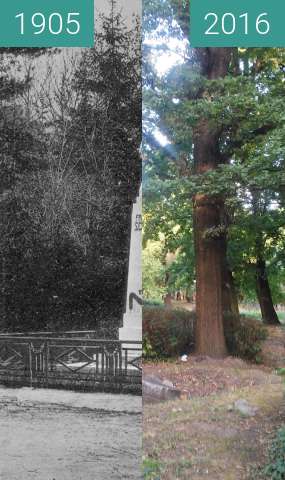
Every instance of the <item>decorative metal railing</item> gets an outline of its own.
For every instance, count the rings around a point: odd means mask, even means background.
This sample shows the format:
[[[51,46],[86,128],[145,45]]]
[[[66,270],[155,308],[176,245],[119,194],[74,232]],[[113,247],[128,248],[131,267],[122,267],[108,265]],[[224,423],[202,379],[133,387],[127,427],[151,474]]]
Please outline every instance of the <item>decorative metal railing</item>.
[[[26,336],[16,335],[0,335],[0,383],[10,385],[29,385],[33,387],[53,387],[94,391],[132,392],[136,393],[141,392],[142,358],[142,342],[110,340],[97,340],[90,338],[76,338],[72,336],[55,337],[46,335],[32,335]]]

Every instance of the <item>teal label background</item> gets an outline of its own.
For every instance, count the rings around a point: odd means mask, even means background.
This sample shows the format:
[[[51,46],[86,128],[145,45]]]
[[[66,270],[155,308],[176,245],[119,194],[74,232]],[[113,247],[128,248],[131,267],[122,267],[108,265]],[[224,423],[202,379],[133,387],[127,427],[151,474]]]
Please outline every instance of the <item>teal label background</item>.
[[[0,15],[0,47],[90,47],[94,46],[94,0],[9,0],[3,3]],[[58,13],[62,15],[63,23],[63,28],[62,33],[55,35],[50,33],[48,27],[48,18],[53,13]],[[81,27],[79,33],[75,35],[70,35],[66,31],[68,13],[74,12],[81,13],[78,19]],[[46,18],[46,30],[41,34],[36,35],[32,32],[36,31],[32,25],[31,20],[34,13],[42,13]],[[20,19],[14,17],[23,12],[25,19],[25,28],[24,35],[21,35],[21,23]],[[59,23],[55,21],[56,29]]]
[[[194,47],[285,47],[285,4],[284,0],[190,0],[190,44]],[[235,15],[236,19],[236,30],[234,34],[227,35],[222,32],[221,22],[222,16],[226,13],[231,13]],[[258,16],[263,13],[268,13],[268,15],[261,18],[268,20],[270,24],[270,32],[265,35],[258,34],[256,30],[256,21]],[[213,22],[213,16],[205,22],[204,17],[210,12],[216,13],[220,19],[212,31],[219,31],[219,35],[205,35],[205,32]],[[244,34],[244,20],[238,17],[244,13],[248,13],[248,34]],[[227,25],[231,25],[230,21]]]

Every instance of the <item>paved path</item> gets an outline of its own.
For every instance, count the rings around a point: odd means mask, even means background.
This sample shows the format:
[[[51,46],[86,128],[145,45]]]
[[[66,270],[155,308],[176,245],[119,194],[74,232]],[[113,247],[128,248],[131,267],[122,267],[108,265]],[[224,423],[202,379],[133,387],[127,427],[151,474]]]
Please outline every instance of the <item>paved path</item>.
[[[141,397],[121,395],[78,393],[54,390],[8,389],[0,387],[0,480],[141,480]]]

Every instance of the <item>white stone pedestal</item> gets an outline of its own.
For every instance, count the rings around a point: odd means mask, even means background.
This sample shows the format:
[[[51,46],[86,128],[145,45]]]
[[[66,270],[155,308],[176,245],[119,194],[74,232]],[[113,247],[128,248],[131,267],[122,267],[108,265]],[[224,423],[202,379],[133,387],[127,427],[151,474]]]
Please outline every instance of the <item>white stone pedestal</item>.
[[[119,329],[119,339],[129,341],[142,341],[142,275],[141,256],[142,246],[142,192],[140,188],[140,193],[133,205],[131,233],[129,262],[128,277],[127,296],[125,313],[123,319],[123,327]]]

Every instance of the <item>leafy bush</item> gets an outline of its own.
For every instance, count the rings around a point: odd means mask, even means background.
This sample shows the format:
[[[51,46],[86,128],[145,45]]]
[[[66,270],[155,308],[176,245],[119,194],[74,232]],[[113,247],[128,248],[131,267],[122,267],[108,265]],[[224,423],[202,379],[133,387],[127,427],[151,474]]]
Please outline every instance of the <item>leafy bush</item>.
[[[145,299],[147,300],[144,299],[144,305],[146,306],[153,307],[158,306],[162,307],[164,304],[162,300],[157,300],[153,299],[149,300]]]
[[[143,309],[143,350],[145,358],[168,358],[187,353],[194,347],[194,335],[195,313],[180,309],[168,309],[163,306],[155,306],[145,305]],[[267,337],[267,331],[261,323],[253,319],[241,316],[240,321],[240,326],[236,328],[234,318],[229,319],[225,318],[225,332],[228,349],[230,354],[256,363],[261,363],[261,357],[262,343]]]
[[[163,259],[164,253],[163,248],[163,243],[159,241],[148,241],[142,252],[143,275],[143,279],[144,299],[161,299],[166,292],[165,283],[165,267],[163,263]]]
[[[277,436],[272,445],[269,454],[270,463],[265,467],[264,472],[265,478],[268,478],[272,480],[285,480],[285,429],[284,427],[278,431]]]
[[[171,357],[183,354],[189,352],[194,340],[194,327],[195,313],[180,309],[168,309],[164,307],[154,307],[144,306],[143,311],[143,348],[145,358],[166,357]]]
[[[225,330],[226,339],[229,351],[231,354],[256,363],[261,363],[261,357],[262,343],[267,337],[267,331],[261,323],[253,319],[241,316],[240,321],[240,326],[233,331],[233,327],[232,326],[234,322],[225,322],[225,324],[229,323],[231,327]]]

